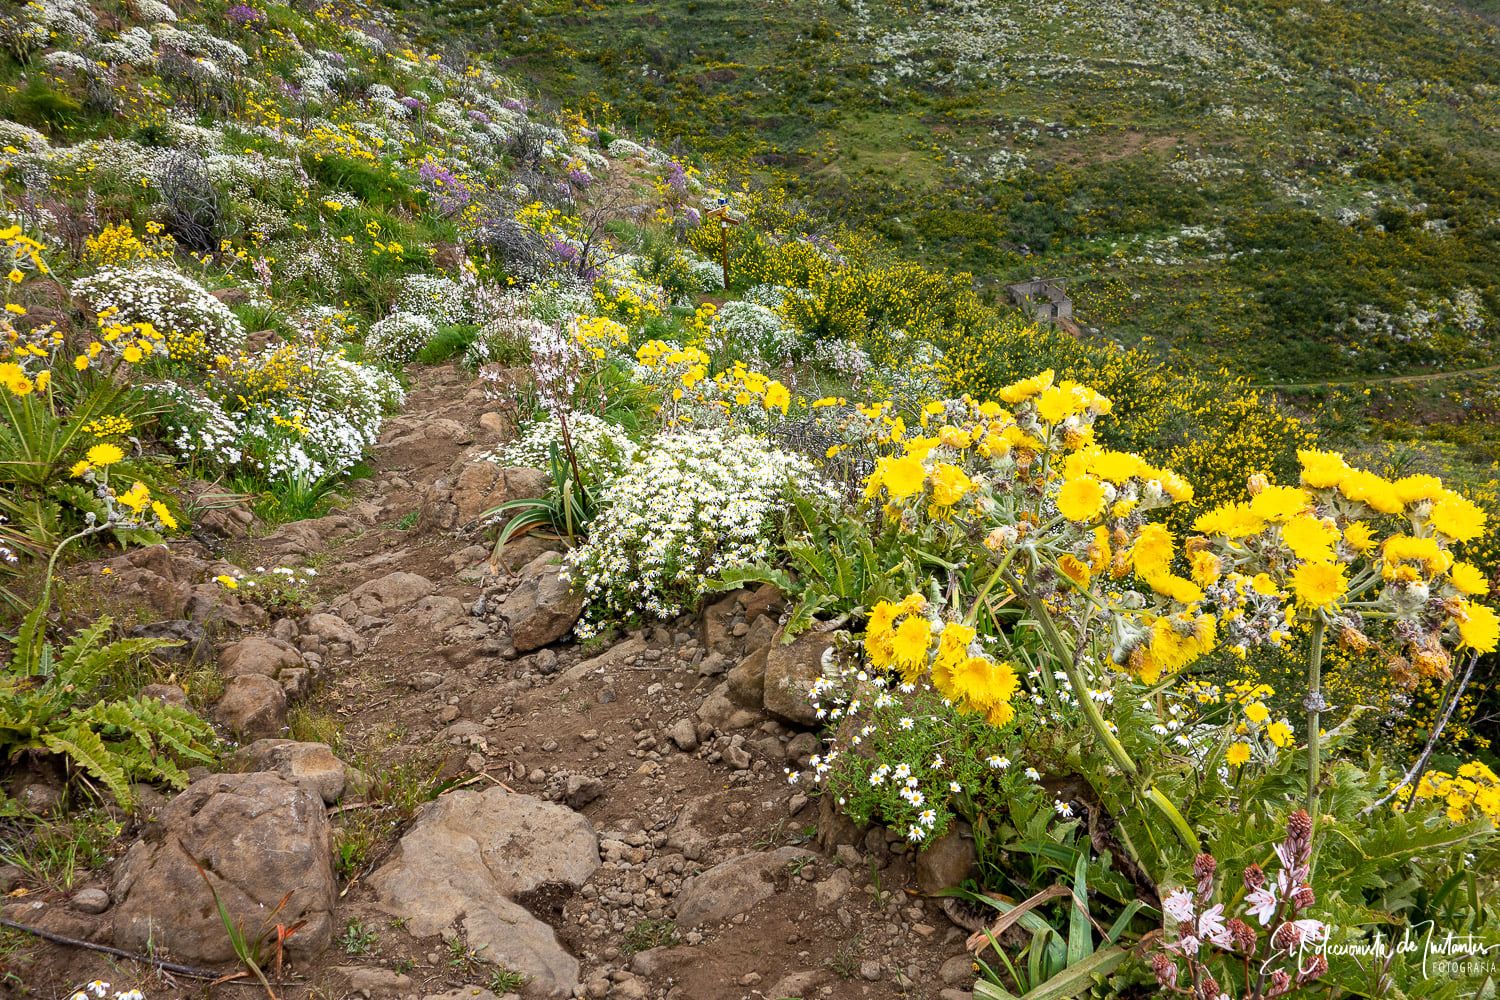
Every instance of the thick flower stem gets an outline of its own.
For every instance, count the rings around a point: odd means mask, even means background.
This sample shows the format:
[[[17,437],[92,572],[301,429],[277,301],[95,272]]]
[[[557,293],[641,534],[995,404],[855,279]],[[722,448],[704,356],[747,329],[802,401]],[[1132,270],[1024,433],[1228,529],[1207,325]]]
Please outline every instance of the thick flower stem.
[[[1040,601],[1034,598],[1029,603],[1047,641],[1064,667],[1067,676],[1087,720],[1118,767],[1131,779],[1138,778],[1138,769],[1123,746],[1110,730],[1092,697],[1085,678],[1072,652],[1067,646],[1050,615]]]
[[[1308,713],[1307,755],[1308,759],[1307,797],[1309,815],[1316,821],[1319,814],[1318,805],[1318,786],[1320,770],[1320,715],[1324,705],[1321,689],[1321,664],[1325,627],[1324,619],[1319,615],[1313,621],[1308,666],[1309,691],[1304,703]]]

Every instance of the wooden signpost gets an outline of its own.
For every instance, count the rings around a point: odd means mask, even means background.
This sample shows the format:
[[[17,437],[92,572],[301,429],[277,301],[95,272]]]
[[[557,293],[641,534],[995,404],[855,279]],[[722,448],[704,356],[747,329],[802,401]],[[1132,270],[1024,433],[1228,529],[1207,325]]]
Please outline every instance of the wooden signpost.
[[[730,288],[727,236],[729,226],[738,226],[742,222],[730,217],[727,200],[705,214],[704,219],[716,219],[720,221],[721,239],[721,261],[723,280],[723,288],[727,292]]]

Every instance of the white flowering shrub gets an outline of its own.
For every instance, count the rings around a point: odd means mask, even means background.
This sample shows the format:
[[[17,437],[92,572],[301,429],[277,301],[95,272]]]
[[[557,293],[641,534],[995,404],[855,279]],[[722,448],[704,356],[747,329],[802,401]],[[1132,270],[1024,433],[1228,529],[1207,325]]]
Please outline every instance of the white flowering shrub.
[[[431,274],[415,274],[404,278],[393,311],[423,316],[439,327],[471,321],[472,316],[467,293],[460,283],[446,276]]]
[[[367,357],[391,364],[401,364],[413,359],[436,334],[437,329],[433,321],[425,316],[407,312],[397,311],[371,325],[364,341]]]
[[[714,430],[664,435],[653,442],[636,463],[609,484],[585,545],[568,555],[569,574],[586,596],[588,608],[576,631],[580,637],[589,638],[611,624],[648,618],[665,619],[678,614],[704,593],[706,582],[731,568],[747,566],[769,557],[774,547],[773,524],[795,489],[822,494],[827,493],[809,460],[775,449],[759,438]]]
[[[366,450],[376,443],[384,414],[400,407],[404,394],[395,378],[384,371],[346,359],[340,351],[288,343],[221,367],[213,387],[221,407],[238,410],[232,415],[239,430],[238,446],[243,462],[271,480],[299,479],[311,481],[342,474],[361,461]]]
[[[704,347],[717,357],[723,356],[774,367],[789,363],[797,352],[798,340],[796,332],[772,309],[751,302],[735,300],[725,303],[714,316]]]
[[[598,487],[612,479],[633,462],[639,448],[623,429],[591,414],[575,413],[568,417],[568,433],[582,474],[591,486]],[[554,444],[562,454],[563,438],[560,423],[554,418],[549,417],[531,423],[519,439],[504,446],[494,457],[507,466],[524,466],[545,470],[549,468],[551,452]]]
[[[169,356],[182,360],[234,353],[244,347],[245,327],[229,308],[191,278],[167,266],[153,263],[105,267],[91,276],[75,281],[71,291],[86,301],[98,313],[109,311],[112,323],[150,323],[162,334]]]

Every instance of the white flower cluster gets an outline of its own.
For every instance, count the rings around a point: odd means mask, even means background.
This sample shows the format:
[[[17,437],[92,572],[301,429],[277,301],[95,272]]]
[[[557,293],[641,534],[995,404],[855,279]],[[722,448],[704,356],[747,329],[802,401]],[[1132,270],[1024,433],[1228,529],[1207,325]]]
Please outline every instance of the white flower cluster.
[[[186,335],[201,332],[205,346],[210,354],[229,354],[237,351],[244,345],[245,329],[236,315],[224,304],[191,278],[170,267],[155,263],[104,267],[94,275],[75,281],[72,292],[84,299],[100,314],[113,309],[111,320],[122,323],[150,323],[164,335]]]
[[[772,523],[794,489],[825,491],[810,461],[772,448],[759,438],[713,430],[664,435],[653,442],[637,462],[611,483],[602,509],[591,525],[589,543],[568,555],[568,570],[588,598],[588,610],[576,630],[580,637],[589,638],[611,624],[643,618],[667,619],[677,614],[704,592],[706,582],[728,569],[749,565],[770,556],[774,540],[771,536]]]
[[[793,360],[798,347],[797,333],[772,309],[748,301],[732,300],[722,306],[713,319],[704,346],[714,356],[725,355],[765,366],[779,367]]]
[[[436,325],[426,316],[408,312],[396,311],[371,325],[366,335],[364,343],[366,354],[373,359],[392,364],[401,364],[413,359],[436,334]]]
[[[437,326],[446,326],[470,321],[472,314],[465,289],[458,281],[443,275],[431,274],[413,274],[403,280],[393,311],[423,316]]]
[[[591,414],[575,413],[568,417],[568,435],[583,476],[587,477],[589,487],[599,487],[611,479],[635,460],[638,447],[623,429]],[[560,423],[553,417],[532,422],[520,438],[504,446],[494,457],[507,466],[524,466],[544,470],[549,468],[551,451],[554,445],[562,452],[563,440]]]

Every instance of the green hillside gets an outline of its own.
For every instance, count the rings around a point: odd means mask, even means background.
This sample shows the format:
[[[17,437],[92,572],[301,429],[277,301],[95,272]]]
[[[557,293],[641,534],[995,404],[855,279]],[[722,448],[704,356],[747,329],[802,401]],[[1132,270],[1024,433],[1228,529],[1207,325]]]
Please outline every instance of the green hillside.
[[[1381,378],[1488,367],[1500,329],[1500,43],[1492,9],[1396,2],[1068,2],[683,0],[491,3],[449,0],[448,23],[479,39],[550,97],[804,195],[830,218],[870,228],[922,259],[973,273],[988,290],[1036,273],[1068,278],[1081,324],[1128,344],[1154,337],[1180,363],[1246,372],[1275,385],[1348,380],[1374,391],[1339,412],[1361,436],[1457,441],[1466,457],[1486,463],[1497,457],[1495,372],[1388,385]]]

